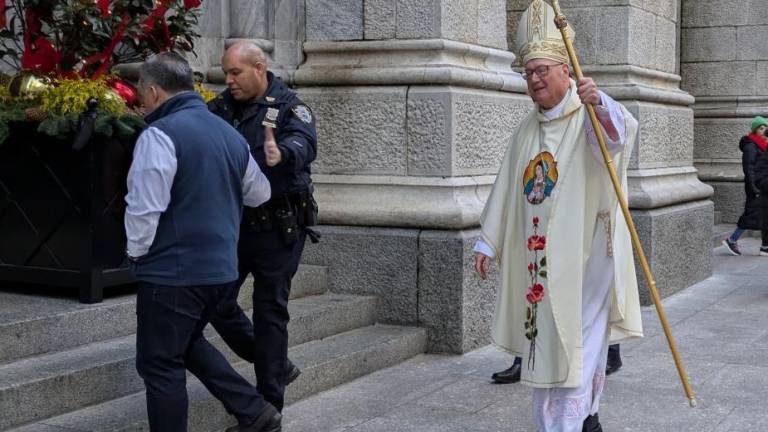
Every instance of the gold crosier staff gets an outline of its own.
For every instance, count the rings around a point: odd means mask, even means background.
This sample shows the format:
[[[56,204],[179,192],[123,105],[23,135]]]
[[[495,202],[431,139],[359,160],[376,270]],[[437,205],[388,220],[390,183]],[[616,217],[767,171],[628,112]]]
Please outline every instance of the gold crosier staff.
[[[613,163],[607,149],[602,131],[599,125],[593,105],[585,104],[592,124],[616,194],[629,230],[633,246],[636,252],[645,276],[658,315],[666,337],[685,392],[691,407],[695,407],[697,403],[675,341],[672,333],[656,287],[656,283],[641,244],[618,178]],[[561,33],[572,65],[577,79],[581,79],[583,75],[572,43],[566,31],[567,21],[559,5],[559,0],[552,0],[552,5],[555,12],[554,22]]]

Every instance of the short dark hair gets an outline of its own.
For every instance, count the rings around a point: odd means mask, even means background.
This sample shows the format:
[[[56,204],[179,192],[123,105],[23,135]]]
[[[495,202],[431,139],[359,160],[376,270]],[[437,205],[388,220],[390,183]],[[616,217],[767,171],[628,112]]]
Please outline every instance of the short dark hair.
[[[146,84],[153,84],[158,86],[168,93],[173,94],[194,89],[193,71],[186,59],[177,53],[171,52],[163,52],[150,57],[144,62],[140,68],[140,80]]]

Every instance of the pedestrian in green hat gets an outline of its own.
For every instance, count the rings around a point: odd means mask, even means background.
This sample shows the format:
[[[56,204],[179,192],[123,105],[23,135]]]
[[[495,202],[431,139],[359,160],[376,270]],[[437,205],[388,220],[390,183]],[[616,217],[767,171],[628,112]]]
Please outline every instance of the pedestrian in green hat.
[[[745,230],[762,230],[762,223],[760,199],[760,190],[757,185],[755,173],[755,164],[768,147],[768,139],[765,134],[768,129],[768,120],[761,116],[757,116],[752,120],[749,134],[741,138],[739,147],[742,152],[742,165],[744,176],[744,184],[746,199],[744,210],[738,221],[736,230],[726,239],[722,243],[731,255],[742,255],[737,242]],[[763,247],[760,254],[768,257],[768,247]]]

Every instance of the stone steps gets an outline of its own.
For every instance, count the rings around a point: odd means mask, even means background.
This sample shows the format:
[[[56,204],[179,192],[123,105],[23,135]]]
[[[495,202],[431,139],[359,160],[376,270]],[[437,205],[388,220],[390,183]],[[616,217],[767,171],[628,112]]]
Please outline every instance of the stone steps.
[[[76,299],[62,299],[12,293],[0,293],[0,364],[31,356],[70,349],[85,344],[129,335],[136,332],[135,295],[131,295],[107,299],[104,302],[92,305],[79,304]]]
[[[0,429],[56,415],[139,391],[143,385],[135,371],[135,335],[131,334],[61,351],[26,358],[5,364],[0,366],[0,422]],[[328,293],[291,300],[288,305],[292,318],[289,327],[290,345],[311,344],[317,339],[327,338],[342,332],[372,325],[376,317],[376,299],[372,297],[341,295]],[[221,349],[221,340],[211,335],[210,339]],[[225,349],[221,350],[231,359],[235,359],[234,355]]]
[[[81,304],[74,300],[15,293],[0,293],[0,365],[21,358],[69,349],[82,345],[128,335],[134,333],[136,327],[135,304],[135,295],[126,295],[115,298],[107,299],[102,303],[90,305]],[[327,269],[321,266],[301,265],[292,282],[291,298],[295,299],[325,293],[329,286]],[[245,307],[249,305],[253,287],[250,277],[241,289],[239,301]]]
[[[108,299],[97,305],[83,305],[72,299],[20,292],[0,292],[0,431],[16,428],[25,431],[68,431],[147,430],[143,383],[135,371],[135,294],[131,293]],[[426,330],[376,324],[379,313],[378,300],[374,297],[335,294],[329,292],[329,275],[326,267],[302,265],[293,280],[290,302],[289,356],[302,370],[302,375],[288,388],[287,401],[292,402],[402,361],[426,350]],[[190,431],[218,431],[233,422],[220,405],[194,377],[189,374]],[[236,367],[245,376],[253,380],[252,366],[242,361],[227,348],[215,332],[209,328],[206,335]],[[241,289],[238,300],[245,309],[250,307],[253,283],[250,277]]]
[[[426,350],[426,331],[422,329],[384,325],[371,325],[319,340],[315,340],[290,348],[289,356],[302,370],[302,375],[287,389],[287,403],[293,402],[383,368],[391,366]],[[11,432],[90,432],[147,431],[145,402],[143,390],[132,394],[12,430]],[[224,410],[220,403],[211,396],[196,379],[191,378],[188,385],[190,405],[190,418],[189,431],[217,431],[235,423]],[[236,365],[237,371],[253,381],[253,373],[250,365],[242,362]]]
[[[291,288],[290,299],[322,294],[328,291],[329,287],[329,277],[328,268],[324,266],[301,264],[298,271],[292,280]],[[250,276],[245,282],[251,287],[248,292],[252,292],[252,277]]]

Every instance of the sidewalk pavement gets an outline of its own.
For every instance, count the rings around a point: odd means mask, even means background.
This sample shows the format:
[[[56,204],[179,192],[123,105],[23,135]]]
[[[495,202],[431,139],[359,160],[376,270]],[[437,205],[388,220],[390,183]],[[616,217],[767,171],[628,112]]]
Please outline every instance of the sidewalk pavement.
[[[740,242],[744,256],[738,257],[727,255],[723,247],[713,249],[714,276],[664,300],[664,305],[698,400],[698,408],[689,408],[654,307],[643,308],[645,338],[622,345],[623,369],[609,377],[601,402],[600,419],[605,431],[671,432],[692,431],[701,432],[768,431],[766,404],[768,397],[768,257],[758,257],[759,239],[745,238]],[[397,366],[378,372],[290,406],[284,411],[284,431],[289,432],[378,432],[535,431],[531,418],[530,389],[519,384],[498,385],[490,382],[491,373],[510,367],[511,357],[490,346],[462,356],[423,355]]]

